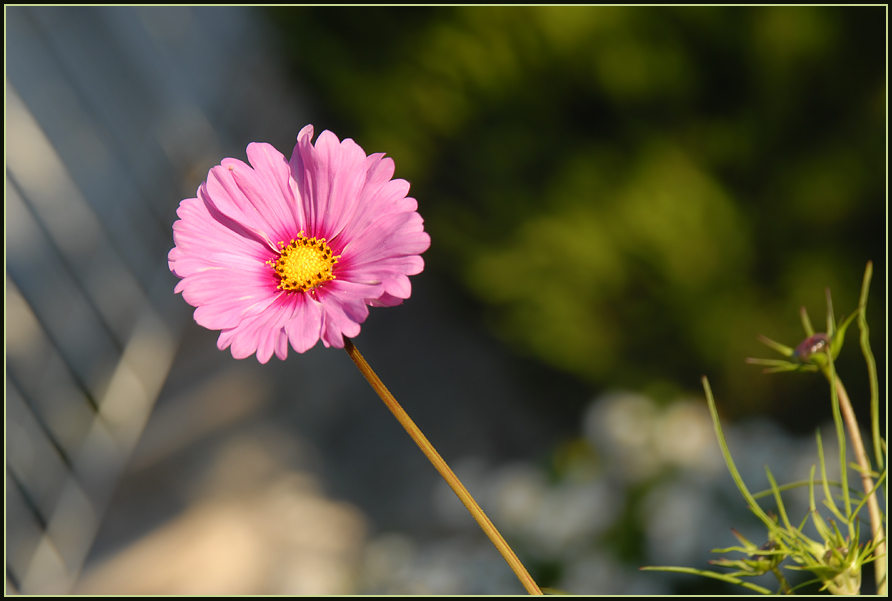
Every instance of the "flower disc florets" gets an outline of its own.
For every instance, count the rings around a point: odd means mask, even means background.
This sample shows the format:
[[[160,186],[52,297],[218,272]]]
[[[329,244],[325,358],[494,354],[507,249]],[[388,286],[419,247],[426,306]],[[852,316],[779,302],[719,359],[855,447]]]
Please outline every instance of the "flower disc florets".
[[[279,289],[286,290],[307,291],[335,278],[332,272],[334,265],[339,257],[333,257],[331,249],[325,243],[325,239],[305,238],[302,231],[287,246],[283,240],[278,243],[282,250],[278,258],[267,263],[274,268],[280,279]]]
[[[368,314],[368,306],[396,306],[412,294],[408,276],[422,272],[424,264],[420,256],[431,244],[415,200],[407,196],[409,185],[405,180],[393,179],[394,163],[382,154],[367,155],[352,139],[340,140],[327,130],[312,145],[313,127],[308,125],[301,131],[290,161],[268,144],[251,143],[246,150],[250,165],[231,158],[211,169],[195,198],[182,200],[173,226],[175,246],[169,253],[169,267],[181,280],[175,289],[195,308],[194,317],[201,326],[221,331],[217,346],[222,350],[230,346],[233,357],[244,358],[256,353],[259,362],[266,363],[273,354],[285,360],[289,346],[302,353],[321,340],[325,346],[344,347],[343,336],[355,337]]]

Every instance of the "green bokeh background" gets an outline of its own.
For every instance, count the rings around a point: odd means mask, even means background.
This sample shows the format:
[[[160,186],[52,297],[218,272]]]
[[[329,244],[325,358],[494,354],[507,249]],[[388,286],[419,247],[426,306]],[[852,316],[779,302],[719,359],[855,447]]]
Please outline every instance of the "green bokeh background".
[[[806,305],[816,326],[824,322],[824,289],[830,286],[837,314],[855,310],[866,261],[875,262],[869,310],[873,348],[884,380],[886,320],[886,7],[694,7],[270,8],[266,13],[281,35],[281,49],[306,92],[316,126],[356,140],[368,152],[385,152],[396,160],[397,176],[409,180],[434,243],[425,255],[428,270],[445,279],[446,302],[492,329],[510,352],[529,358],[592,391],[624,386],[664,400],[699,390],[700,375],[709,376],[722,409],[731,417],[768,412],[794,430],[809,430],[830,415],[827,388],[816,375],[763,376],[745,357],[777,357],[755,339],[761,333],[794,347],[803,337],[797,310]],[[854,326],[838,366],[860,414],[867,417],[867,380]],[[553,395],[545,400],[550,406],[587,400]]]

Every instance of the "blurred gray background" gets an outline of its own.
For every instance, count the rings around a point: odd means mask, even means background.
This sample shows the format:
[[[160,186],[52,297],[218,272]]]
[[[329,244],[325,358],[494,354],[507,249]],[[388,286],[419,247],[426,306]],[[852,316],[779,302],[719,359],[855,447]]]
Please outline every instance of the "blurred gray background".
[[[6,210],[7,592],[30,594],[175,594],[522,593],[521,586],[474,522],[340,350],[319,348],[262,366],[253,357],[239,362],[216,348],[217,334],[195,325],[166,265],[176,208],[224,157],[241,158],[250,141],[267,141],[289,157],[299,128],[308,123],[357,140],[368,153],[386,151],[322,121],[319,96],[293,76],[266,14],[245,8],[47,8],[7,7]],[[451,294],[454,281],[432,268],[412,278],[413,296],[399,308],[373,309],[355,344],[476,497],[542,584],[581,594],[700,592],[701,580],[636,570],[646,564],[705,566],[711,548],[734,545],[732,526],[761,544],[765,532],[746,511],[723,466],[696,382],[671,389],[671,402],[615,387],[585,385],[522,353],[508,352],[481,315]],[[770,462],[778,481],[803,478],[814,459],[814,439],[790,436],[768,419],[754,418],[729,427],[728,438],[754,490],[765,484],[763,465]],[[789,502],[801,512],[807,498],[793,495]],[[706,582],[709,592],[737,592]]]

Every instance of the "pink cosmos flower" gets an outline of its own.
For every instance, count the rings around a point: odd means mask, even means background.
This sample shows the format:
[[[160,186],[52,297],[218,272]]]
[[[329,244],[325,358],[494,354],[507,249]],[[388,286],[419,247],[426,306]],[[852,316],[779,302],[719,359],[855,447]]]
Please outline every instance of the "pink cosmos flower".
[[[211,170],[194,197],[181,201],[173,227],[175,246],[168,255],[170,271],[182,279],[175,288],[195,310],[195,322],[209,329],[220,330],[218,349],[230,348],[237,360],[254,354],[265,364],[273,354],[285,360],[289,344],[301,354],[321,340],[326,347],[344,348],[343,336],[356,337],[370,306],[396,306],[412,294],[408,276],[420,273],[425,265],[419,255],[429,247],[430,240],[405,180],[393,179],[394,161],[381,154],[367,155],[351,138],[340,141],[331,131],[324,131],[312,145],[313,127],[309,124],[300,131],[290,162],[268,143],[251,143],[246,150],[251,166],[230,157]]]

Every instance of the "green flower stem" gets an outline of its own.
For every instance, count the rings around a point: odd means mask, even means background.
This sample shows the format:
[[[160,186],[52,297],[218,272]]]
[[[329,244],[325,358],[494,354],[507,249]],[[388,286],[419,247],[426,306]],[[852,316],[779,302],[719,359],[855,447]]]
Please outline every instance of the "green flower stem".
[[[852,444],[857,460],[864,490],[868,496],[867,501],[868,510],[871,522],[873,540],[877,541],[875,570],[878,595],[887,595],[887,558],[886,554],[887,544],[878,502],[871,474],[870,462],[862,440],[859,427],[849,398],[841,380],[838,376],[834,379],[842,416],[851,436]],[[825,374],[830,380],[831,374],[825,368]]]
[[[790,595],[794,594],[793,590],[784,576],[778,567],[773,567],[771,570],[775,576],[779,583],[781,587],[779,593],[786,595]]]
[[[529,594],[542,595],[543,593],[513,551],[493,524],[454,473],[378,377],[350,340],[345,338],[345,350],[374,390],[452,489],[499,551],[521,582]]]
[[[877,462],[877,471],[882,473],[884,465],[883,445],[880,434],[879,405],[879,394],[876,363],[869,342],[869,329],[866,317],[866,308],[869,286],[872,275],[872,262],[868,261],[864,276],[859,304],[858,319],[860,334],[860,344],[868,369],[871,394],[871,415],[872,433],[875,458]]]

